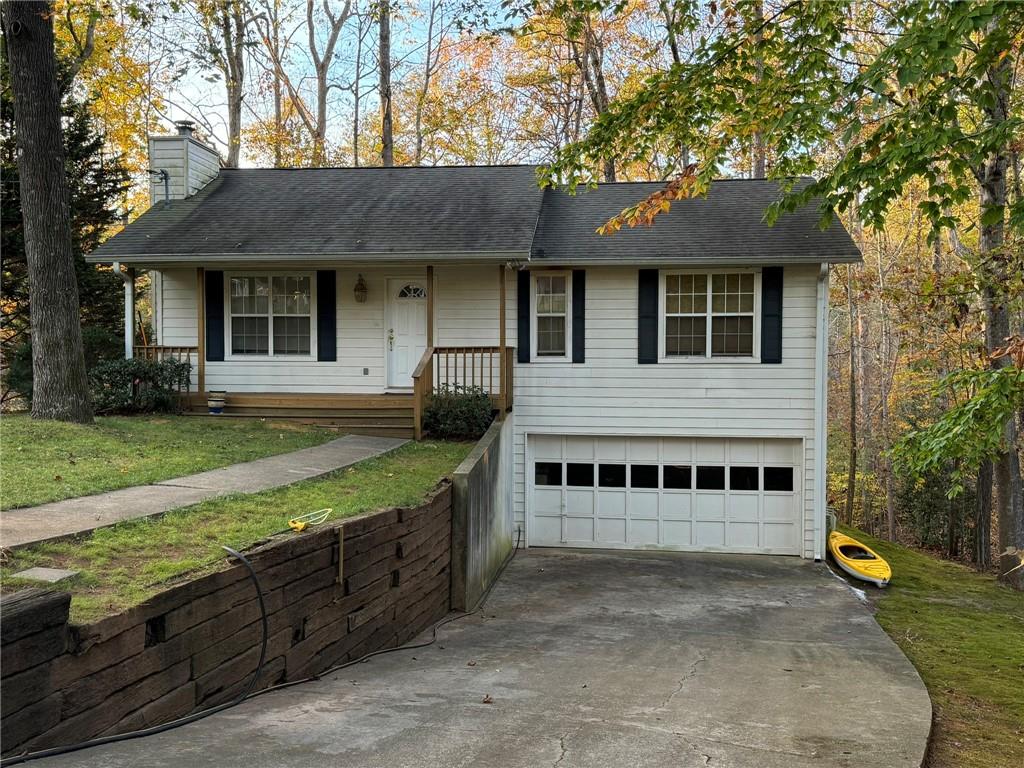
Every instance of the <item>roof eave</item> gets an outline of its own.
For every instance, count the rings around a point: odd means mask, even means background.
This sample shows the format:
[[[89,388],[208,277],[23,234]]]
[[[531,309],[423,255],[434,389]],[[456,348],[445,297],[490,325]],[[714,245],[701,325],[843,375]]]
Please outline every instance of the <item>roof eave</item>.
[[[185,254],[177,253],[128,253],[106,254],[98,251],[86,256],[86,263],[103,264],[115,262],[160,265],[220,263],[255,263],[276,262],[372,264],[405,263],[427,264],[434,263],[501,263],[511,261],[529,261],[529,249],[486,251],[407,252],[309,253],[290,252],[284,253],[232,253],[218,252]]]

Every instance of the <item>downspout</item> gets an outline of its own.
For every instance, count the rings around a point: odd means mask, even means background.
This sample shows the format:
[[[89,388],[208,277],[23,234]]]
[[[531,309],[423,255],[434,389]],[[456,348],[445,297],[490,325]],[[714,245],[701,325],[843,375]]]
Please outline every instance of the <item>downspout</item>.
[[[126,267],[119,262],[113,262],[113,272],[121,278],[124,284],[124,341],[125,359],[131,360],[134,356],[135,318],[135,268]]]
[[[814,505],[814,559],[819,560],[824,559],[824,530],[826,523],[826,483],[827,448],[826,413],[827,406],[828,344],[829,263],[825,262],[820,265],[817,283],[817,330],[815,364],[815,406]]]

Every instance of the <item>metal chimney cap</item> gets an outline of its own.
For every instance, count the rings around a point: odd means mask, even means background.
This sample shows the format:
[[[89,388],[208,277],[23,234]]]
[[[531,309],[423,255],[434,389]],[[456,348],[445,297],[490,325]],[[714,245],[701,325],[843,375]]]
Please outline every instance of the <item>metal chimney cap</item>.
[[[194,122],[187,120],[178,120],[174,122],[174,124],[178,131],[178,135],[192,137],[194,132],[195,126]]]

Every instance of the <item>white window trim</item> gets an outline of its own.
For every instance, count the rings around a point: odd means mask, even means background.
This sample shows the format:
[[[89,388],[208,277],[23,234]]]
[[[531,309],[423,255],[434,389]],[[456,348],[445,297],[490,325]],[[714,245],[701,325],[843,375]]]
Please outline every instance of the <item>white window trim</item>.
[[[762,289],[761,268],[729,268],[727,269],[697,269],[683,270],[679,269],[661,270],[659,276],[659,302],[658,317],[659,349],[658,358],[659,364],[718,364],[725,363],[760,364],[761,309]],[[711,356],[711,331],[712,327],[710,306],[711,276],[723,274],[754,274],[754,291],[752,355]],[[667,355],[665,335],[666,327],[666,278],[670,275],[707,275],[708,305],[706,336],[706,347],[704,356]],[[727,314],[749,314],[747,313],[723,313]]]
[[[225,272],[224,287],[224,314],[225,360],[250,361],[275,361],[288,362],[317,360],[317,299],[315,271],[264,270],[254,269]],[[231,319],[231,277],[308,277],[310,281],[310,351],[309,355],[295,354],[274,354],[273,349],[273,322],[272,287],[271,289],[268,337],[270,351],[267,355],[253,354],[236,354],[232,352]]]
[[[531,363],[562,363],[571,362],[572,356],[572,274],[571,270],[539,270],[531,272],[531,304],[530,308],[531,318]],[[538,334],[539,326],[537,312],[537,278],[542,277],[559,277],[565,277],[566,283],[566,325],[565,354],[559,356],[538,354]]]

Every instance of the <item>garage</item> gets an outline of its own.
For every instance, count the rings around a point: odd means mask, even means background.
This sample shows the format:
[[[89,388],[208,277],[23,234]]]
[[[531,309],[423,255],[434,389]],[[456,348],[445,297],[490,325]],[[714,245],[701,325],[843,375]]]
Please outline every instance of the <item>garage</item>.
[[[800,555],[802,538],[801,441],[796,439],[722,438],[662,438],[532,435],[528,436],[529,544],[533,546],[556,546],[631,549],[652,548],[697,551]]]

